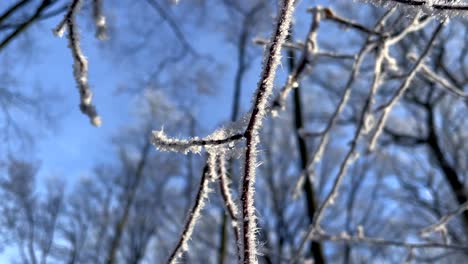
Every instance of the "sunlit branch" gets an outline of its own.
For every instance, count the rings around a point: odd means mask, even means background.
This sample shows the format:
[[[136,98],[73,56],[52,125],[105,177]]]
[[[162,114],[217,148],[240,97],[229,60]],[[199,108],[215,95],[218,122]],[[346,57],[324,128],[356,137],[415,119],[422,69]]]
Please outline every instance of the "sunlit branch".
[[[232,196],[230,185],[230,180],[227,174],[225,161],[225,157],[219,154],[217,164],[219,179],[219,183],[221,196],[223,200],[225,208],[229,215],[231,219],[232,226],[235,239],[239,262],[241,262],[242,258],[242,241],[240,241],[241,235],[241,227],[239,223],[239,210]]]
[[[77,25],[76,24],[75,18],[80,8],[81,0],[73,0],[70,5],[69,9],[64,18],[59,24],[54,31],[57,36],[62,37],[66,30],[68,31],[69,48],[71,49],[74,63],[73,67],[74,69],[74,75],[78,88],[80,96],[80,108],[81,112],[88,116],[91,123],[95,126],[100,126],[102,121],[96,110],[95,106],[92,103],[93,94],[88,83],[88,62],[81,49]]]
[[[244,172],[242,183],[242,188],[241,201],[242,205],[243,241],[243,262],[247,264],[257,263],[256,220],[254,202],[254,186],[256,173],[257,159],[257,146],[260,140],[258,135],[266,110],[269,97],[272,93],[276,70],[280,62],[282,45],[286,39],[290,25],[294,8],[294,0],[283,0],[281,6],[276,28],[265,56],[263,68],[253,105],[250,120],[245,134],[246,140],[246,146]]]
[[[167,151],[180,152],[185,154],[189,152],[200,153],[203,147],[210,146],[222,145],[237,141],[245,137],[241,134],[236,134],[231,136],[219,138],[214,138],[213,134],[208,137],[201,139],[197,137],[192,138],[188,139],[183,139],[171,138],[166,135],[163,130],[158,131],[153,131],[152,136],[152,144],[160,150]]]
[[[201,212],[205,205],[205,201],[210,191],[209,186],[210,182],[216,179],[216,168],[215,170],[216,156],[209,154],[207,160],[205,167],[204,167],[200,183],[195,199],[194,203],[190,211],[187,215],[187,219],[180,236],[178,238],[175,248],[172,250],[167,262],[168,264],[172,264],[177,263],[177,261],[182,255],[182,254],[188,250],[188,242],[192,235],[195,226],[197,222],[201,216]]]

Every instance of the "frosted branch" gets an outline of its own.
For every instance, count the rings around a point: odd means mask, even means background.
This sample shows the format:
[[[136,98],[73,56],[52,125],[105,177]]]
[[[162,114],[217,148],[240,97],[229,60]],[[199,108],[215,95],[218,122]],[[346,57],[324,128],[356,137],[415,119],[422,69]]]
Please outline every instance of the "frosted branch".
[[[188,212],[188,217],[174,249],[172,251],[168,259],[167,263],[172,264],[177,263],[177,261],[182,255],[182,254],[188,250],[188,242],[192,235],[195,226],[201,215],[201,212],[205,205],[205,201],[210,191],[209,186],[210,182],[216,179],[215,158],[217,158],[212,155],[208,155],[207,162],[204,168],[201,179],[199,188],[195,198],[195,201],[189,213]]]
[[[237,134],[230,136],[221,138],[215,137],[215,133],[205,138],[200,138],[196,137],[189,139],[182,139],[172,138],[166,135],[163,130],[158,131],[152,131],[152,144],[158,149],[163,151],[167,151],[178,152],[186,154],[190,152],[195,153],[200,153],[203,147],[221,145],[233,142],[241,139],[245,136],[241,134]]]
[[[92,97],[93,95],[88,82],[88,62],[81,49],[77,25],[75,19],[76,15],[80,9],[81,4],[81,0],[73,0],[70,5],[69,9],[64,18],[54,30],[54,33],[61,38],[67,29],[68,33],[69,47],[70,48],[73,56],[73,61],[74,77],[77,84],[80,96],[80,108],[81,112],[89,117],[91,123],[95,126],[100,126],[102,122],[100,117],[97,112],[95,107],[92,103]]]
[[[231,189],[229,186],[231,182],[227,174],[225,161],[225,157],[219,154],[217,164],[218,168],[219,182],[221,196],[224,202],[225,208],[231,219],[231,222],[238,252],[239,263],[242,259],[242,241],[240,240],[241,236],[241,232],[239,222],[239,210],[233,198],[231,193]]]
[[[291,22],[292,15],[294,8],[294,0],[283,0],[281,6],[276,28],[272,38],[270,46],[265,55],[264,63],[262,72],[255,98],[249,123],[245,133],[246,141],[245,164],[244,175],[242,181],[242,193],[241,197],[243,221],[243,262],[249,264],[258,262],[256,255],[257,254],[256,235],[257,229],[254,202],[254,186],[256,173],[257,159],[257,146],[260,140],[258,134],[266,111],[268,99],[272,93],[274,78],[275,80],[276,70],[280,62],[281,53],[281,49],[286,39]]]

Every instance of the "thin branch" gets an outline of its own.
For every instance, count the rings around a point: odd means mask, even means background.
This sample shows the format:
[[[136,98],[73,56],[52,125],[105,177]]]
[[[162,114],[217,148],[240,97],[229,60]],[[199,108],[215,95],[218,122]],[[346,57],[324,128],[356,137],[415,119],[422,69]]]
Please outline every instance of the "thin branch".
[[[366,244],[374,246],[389,246],[409,248],[416,249],[420,248],[431,249],[443,249],[461,251],[468,251],[468,246],[450,245],[439,243],[434,243],[430,242],[424,243],[419,243],[402,241],[392,240],[388,240],[380,238],[375,238],[363,236],[351,236],[345,233],[339,235],[319,234],[313,236],[312,240],[320,241],[341,242],[360,244]]]
[[[440,220],[436,223],[429,226],[421,230],[420,233],[423,236],[428,236],[430,233],[435,232],[443,232],[446,228],[447,223],[457,216],[461,214],[465,211],[468,210],[468,202],[465,202],[455,210],[444,216],[440,218]]]
[[[24,22],[18,25],[16,29],[2,40],[0,43],[0,51],[4,48],[14,39],[21,33],[25,31],[28,27],[40,17],[44,10],[52,4],[52,0],[43,0],[39,7],[36,10],[32,16]],[[5,17],[9,15],[7,12],[5,15]]]
[[[220,191],[226,210],[231,218],[231,222],[236,243],[238,253],[237,255],[240,263],[242,260],[242,249],[241,247],[242,243],[240,240],[241,236],[241,232],[239,222],[239,210],[236,204],[233,199],[229,185],[230,185],[230,179],[228,178],[226,170],[225,157],[219,154],[217,164],[218,170]]]
[[[188,242],[192,235],[195,226],[197,222],[201,215],[201,212],[204,207],[206,199],[210,190],[209,189],[209,183],[216,178],[215,162],[216,156],[209,154],[207,162],[204,167],[200,183],[197,194],[196,193],[195,201],[189,213],[188,212],[188,217],[183,229],[174,249],[172,251],[168,259],[167,263],[172,264],[177,263],[177,261],[182,255],[182,254],[188,250]]]
[[[372,98],[369,98],[366,104],[368,104],[362,112],[362,117],[359,126],[356,131],[351,147],[340,167],[338,174],[335,179],[332,189],[325,200],[318,209],[314,218],[314,222],[310,226],[306,234],[301,241],[292,262],[295,262],[314,230],[319,229],[320,220],[326,207],[330,204],[334,202],[339,187],[348,167],[357,157],[355,150],[358,138],[361,134],[362,130],[366,130],[365,121]],[[365,55],[373,46],[370,41],[370,36],[364,45],[361,49],[353,65],[350,76],[346,85],[345,90],[326,127],[323,135],[318,146],[312,156],[312,159],[306,170],[306,172],[315,167],[315,164],[321,160],[323,153],[328,142],[331,131],[331,129],[337,121],[339,116],[347,102],[350,96],[352,83],[353,83],[357,76],[363,59]],[[370,97],[374,95],[380,81],[380,73],[384,56],[385,56],[385,47],[381,47],[377,56],[377,60],[375,65],[376,71],[371,89],[368,97]],[[374,28],[377,30],[381,28],[393,12],[393,8],[385,14],[379,19]],[[301,178],[306,177],[308,173],[304,173],[299,177],[298,184],[301,184],[305,181]],[[309,175],[313,175],[312,171]],[[298,188],[296,184],[296,189]]]
[[[189,152],[196,153],[201,153],[202,147],[211,146],[217,146],[226,144],[237,141],[245,137],[243,134],[235,134],[231,136],[223,137],[219,138],[215,138],[216,132],[207,137],[201,139],[196,137],[189,139],[184,139],[170,138],[165,134],[163,130],[158,131],[152,131],[152,144],[158,149],[163,151],[167,151],[180,152],[186,154]]]
[[[158,13],[168,24],[171,29],[182,44],[186,50],[190,52],[193,55],[198,56],[198,54],[187,39],[185,38],[184,34],[180,28],[177,23],[172,17],[161,5],[158,0],[146,0],[151,7],[158,12]]]

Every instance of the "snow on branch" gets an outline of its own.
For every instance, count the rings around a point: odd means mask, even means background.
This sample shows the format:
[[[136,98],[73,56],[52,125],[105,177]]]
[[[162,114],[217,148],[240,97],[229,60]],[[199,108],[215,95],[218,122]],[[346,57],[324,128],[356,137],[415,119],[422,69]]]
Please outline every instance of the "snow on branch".
[[[73,0],[70,5],[68,10],[64,18],[54,30],[54,33],[61,38],[66,31],[68,31],[68,39],[69,43],[68,45],[71,50],[74,62],[73,66],[74,77],[77,84],[80,96],[80,108],[81,112],[89,117],[91,123],[95,126],[99,127],[102,122],[100,117],[97,112],[95,107],[92,103],[93,94],[88,83],[88,62],[81,49],[78,30],[75,18],[81,6],[81,0]]]

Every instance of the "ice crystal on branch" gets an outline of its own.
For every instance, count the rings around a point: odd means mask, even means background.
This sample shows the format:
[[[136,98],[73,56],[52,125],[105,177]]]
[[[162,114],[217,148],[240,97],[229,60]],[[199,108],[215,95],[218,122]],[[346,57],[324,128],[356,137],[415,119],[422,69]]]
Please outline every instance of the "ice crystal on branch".
[[[60,37],[62,37],[66,30],[68,33],[68,39],[69,43],[68,46],[71,50],[73,57],[74,64],[73,65],[73,71],[75,80],[77,84],[80,96],[80,105],[79,105],[81,112],[88,116],[92,125],[99,127],[102,122],[100,117],[97,112],[95,107],[92,103],[92,98],[93,94],[88,83],[88,62],[81,49],[77,25],[75,19],[76,15],[80,9],[81,5],[81,0],[73,0],[70,5],[68,10],[64,18],[54,30],[54,34]]]

